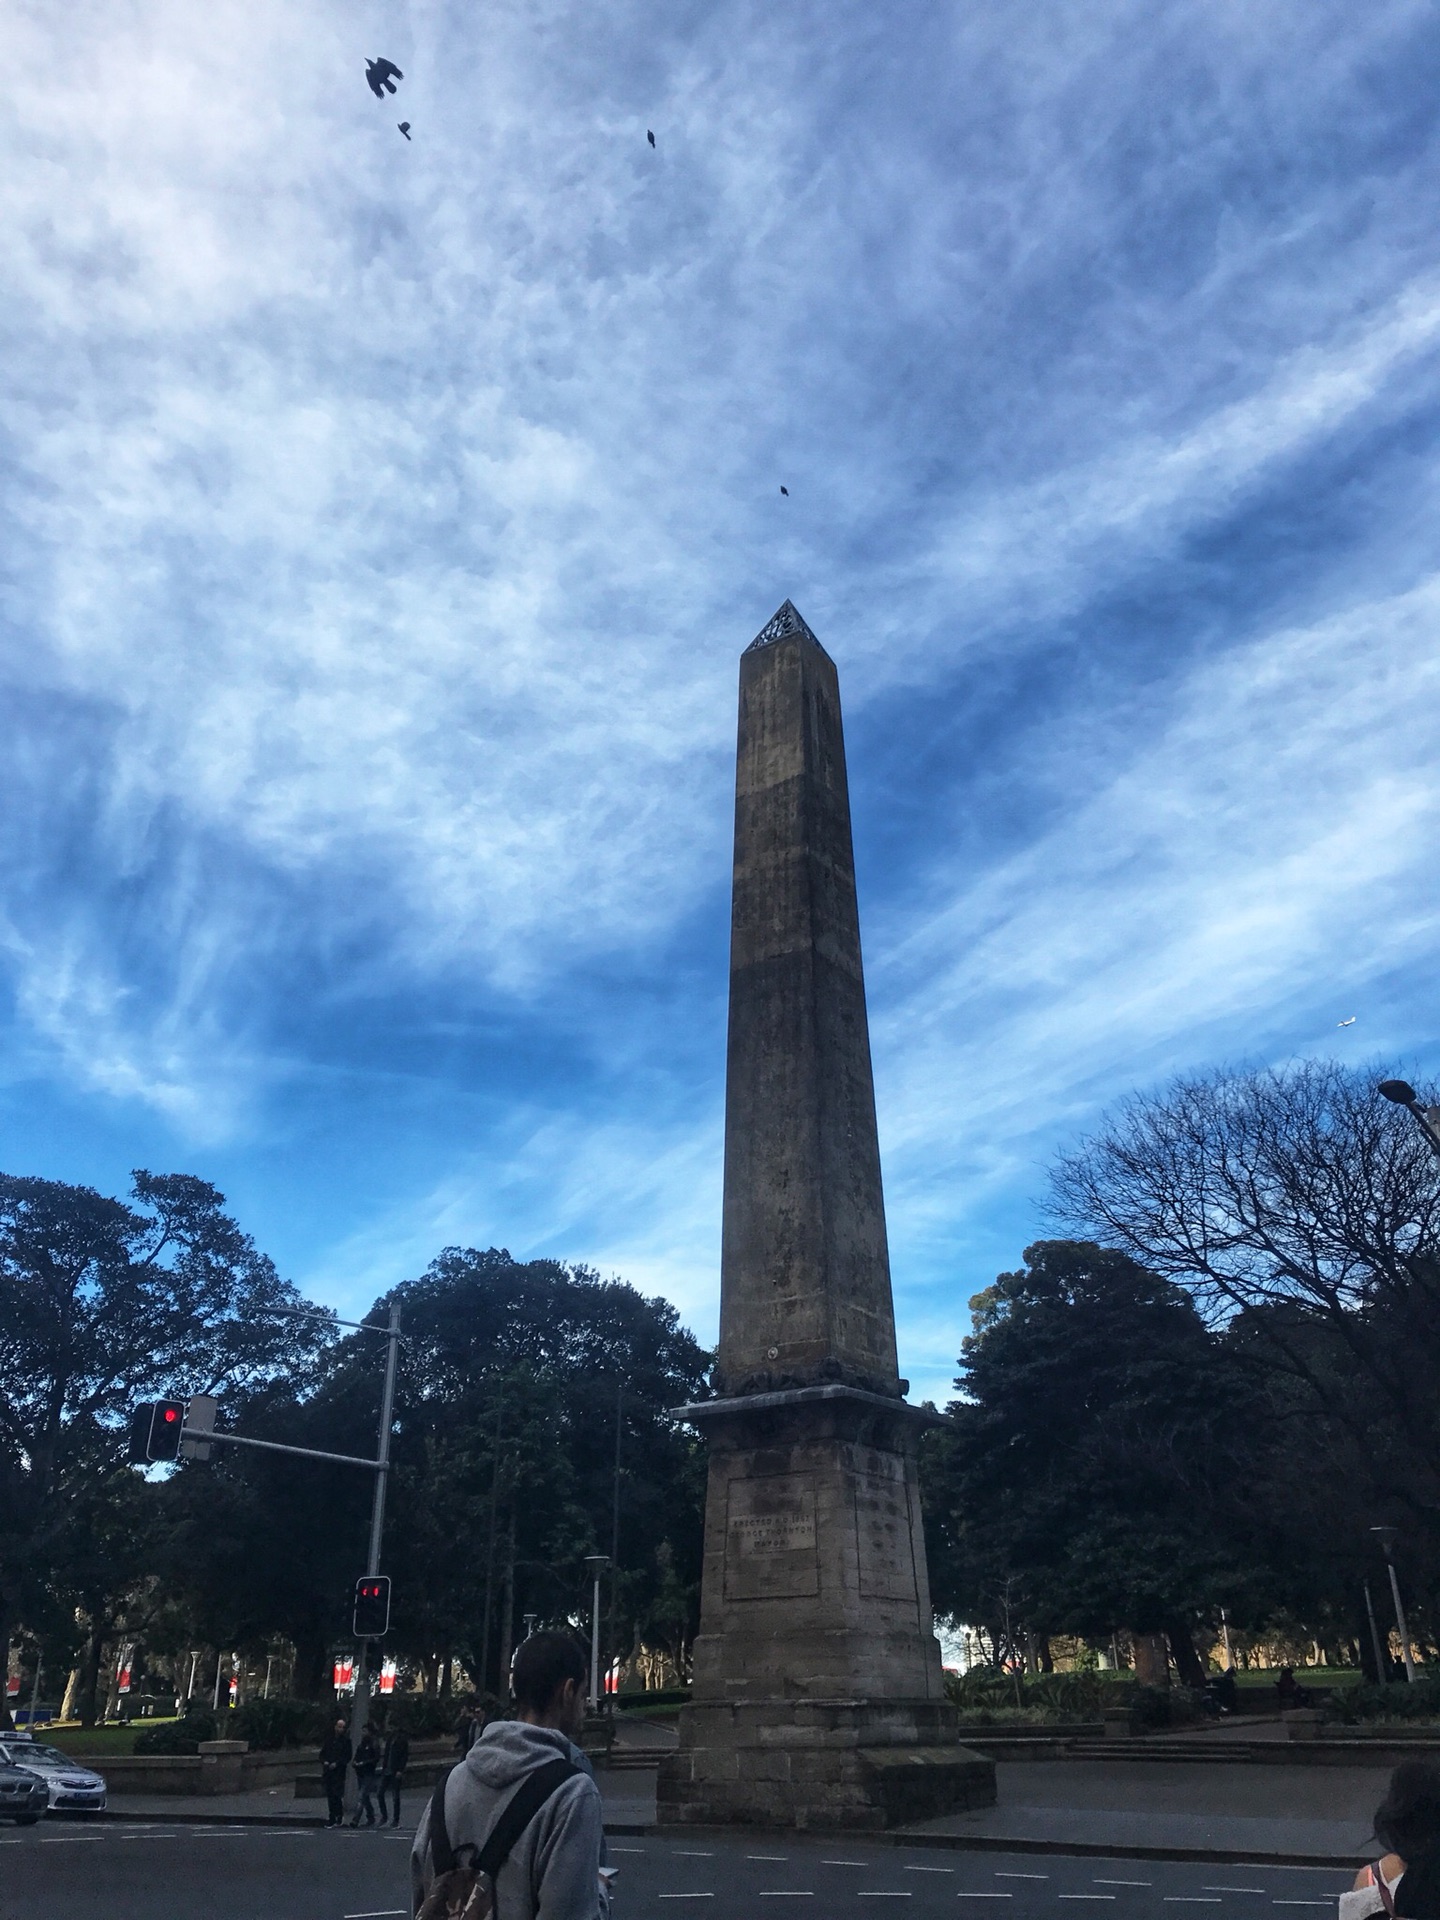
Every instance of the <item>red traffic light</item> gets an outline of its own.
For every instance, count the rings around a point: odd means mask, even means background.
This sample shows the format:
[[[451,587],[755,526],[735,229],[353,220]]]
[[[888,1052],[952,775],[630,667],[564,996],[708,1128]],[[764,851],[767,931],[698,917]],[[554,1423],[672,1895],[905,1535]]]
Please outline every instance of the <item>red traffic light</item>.
[[[364,1639],[381,1638],[388,1632],[390,1608],[390,1577],[382,1575],[361,1576],[355,1583],[352,1618],[352,1629],[356,1637]]]
[[[155,1403],[149,1437],[148,1458],[153,1461],[172,1461],[178,1459],[183,1431],[185,1403],[178,1400],[166,1400]]]

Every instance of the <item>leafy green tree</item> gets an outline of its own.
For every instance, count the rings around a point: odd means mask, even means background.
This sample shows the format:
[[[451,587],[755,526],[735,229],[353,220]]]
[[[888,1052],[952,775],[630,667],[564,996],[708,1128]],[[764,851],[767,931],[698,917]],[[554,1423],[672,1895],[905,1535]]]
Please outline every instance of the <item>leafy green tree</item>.
[[[661,1632],[680,1658],[694,1630],[703,1519],[703,1467],[695,1440],[667,1411],[702,1392],[710,1358],[680,1325],[674,1309],[625,1285],[555,1261],[515,1262],[507,1252],[447,1249],[423,1276],[377,1302],[366,1321],[382,1328],[396,1299],[403,1327],[383,1564],[395,1579],[390,1650],[420,1665],[438,1687],[454,1661],[495,1691],[527,1610],[551,1622],[583,1618],[591,1601],[584,1556],[611,1550],[615,1519],[617,1412],[620,1446],[618,1563],[606,1642],[625,1653],[636,1630]],[[324,1688],[327,1648],[347,1632],[350,1585],[363,1564],[370,1486],[363,1473],[220,1448],[212,1463],[182,1465],[167,1489],[167,1580],[212,1644],[251,1646],[280,1631],[300,1649],[296,1683],[309,1692]],[[229,1399],[225,1415],[249,1435],[368,1456],[374,1449],[384,1343],[364,1331],[337,1343],[301,1391],[276,1384]]]
[[[119,1512],[132,1505],[130,1492],[114,1475],[124,1457],[124,1432],[131,1406],[144,1396],[194,1392],[223,1381],[256,1381],[314,1345],[289,1322],[265,1311],[299,1299],[225,1212],[223,1196],[198,1178],[136,1172],[129,1205],[88,1188],[38,1179],[0,1175],[0,1661],[22,1610],[43,1611],[42,1592],[57,1583],[100,1608],[104,1555],[79,1579],[87,1535],[96,1540],[106,1533],[104,1502],[112,1494]],[[113,1591],[123,1582],[114,1556]]]
[[[965,1341],[949,1427],[930,1434],[921,1453],[936,1605],[988,1626],[996,1643],[1018,1652],[1021,1634],[1069,1633],[1102,1638],[1119,1627],[1167,1634],[1182,1676],[1195,1683],[1204,1676],[1191,1636],[1197,1620],[1225,1602],[1236,1608],[1254,1580],[1234,1489],[1250,1469],[1252,1418],[1245,1385],[1184,1292],[1123,1254],[1084,1242],[1041,1241],[1026,1249],[1024,1268],[1004,1275],[971,1303],[976,1331]]]

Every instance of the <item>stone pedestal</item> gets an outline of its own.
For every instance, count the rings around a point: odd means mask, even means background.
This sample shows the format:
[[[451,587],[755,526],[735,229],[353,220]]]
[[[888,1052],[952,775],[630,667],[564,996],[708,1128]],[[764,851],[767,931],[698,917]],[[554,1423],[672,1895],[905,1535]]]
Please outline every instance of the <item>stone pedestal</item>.
[[[692,1705],[681,1714],[681,1749],[662,1759],[658,1792],[662,1819],[668,1824],[742,1825],[809,1830],[878,1831],[995,1801],[994,1763],[956,1744],[954,1710],[936,1701],[815,1700],[769,1700],[734,1706]]]

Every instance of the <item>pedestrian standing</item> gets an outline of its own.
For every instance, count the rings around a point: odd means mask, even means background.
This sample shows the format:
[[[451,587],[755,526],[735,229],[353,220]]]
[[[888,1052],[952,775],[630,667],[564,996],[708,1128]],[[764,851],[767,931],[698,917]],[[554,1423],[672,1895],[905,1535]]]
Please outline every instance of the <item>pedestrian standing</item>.
[[[381,1759],[380,1792],[380,1818],[383,1826],[387,1815],[387,1794],[393,1809],[392,1825],[398,1827],[400,1823],[400,1792],[409,1757],[409,1741],[404,1729],[389,1731],[384,1742]]]
[[[363,1813],[365,1826],[372,1828],[377,1824],[373,1797],[381,1754],[379,1739],[373,1722],[367,1722],[353,1760],[359,1794],[356,1808],[350,1824],[354,1829],[360,1825]]]
[[[589,1762],[576,1743],[584,1726],[586,1654],[569,1635],[546,1631],[527,1638],[514,1657],[511,1674],[518,1720],[494,1720],[438,1785],[420,1821],[412,1852],[412,1908],[426,1919],[458,1910],[473,1892],[477,1872],[492,1878],[496,1910],[510,1920],[608,1920],[610,1899],[600,1870],[604,1864],[601,1799]]]
[[[337,1828],[343,1825],[345,1783],[352,1756],[352,1744],[343,1718],[337,1718],[319,1751],[322,1781],[328,1805],[327,1827]]]

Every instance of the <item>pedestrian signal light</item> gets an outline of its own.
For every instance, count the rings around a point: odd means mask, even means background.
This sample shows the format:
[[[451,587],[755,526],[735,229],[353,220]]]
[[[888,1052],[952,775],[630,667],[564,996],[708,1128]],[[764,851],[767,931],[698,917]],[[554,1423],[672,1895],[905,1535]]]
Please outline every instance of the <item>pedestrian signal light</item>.
[[[178,1459],[184,1426],[185,1404],[180,1399],[138,1404],[132,1415],[128,1456],[133,1464]]]
[[[390,1608],[391,1582],[388,1576],[374,1574],[360,1577],[355,1584],[353,1612],[353,1632],[358,1639],[379,1639],[388,1632]]]

